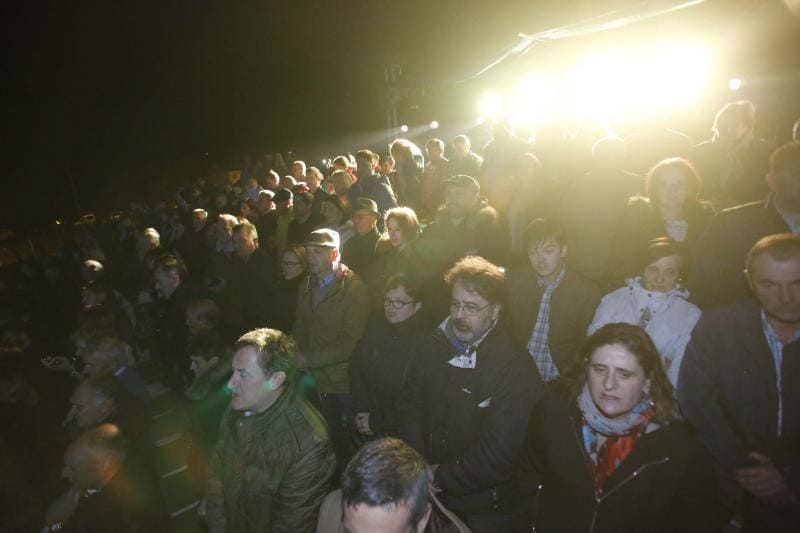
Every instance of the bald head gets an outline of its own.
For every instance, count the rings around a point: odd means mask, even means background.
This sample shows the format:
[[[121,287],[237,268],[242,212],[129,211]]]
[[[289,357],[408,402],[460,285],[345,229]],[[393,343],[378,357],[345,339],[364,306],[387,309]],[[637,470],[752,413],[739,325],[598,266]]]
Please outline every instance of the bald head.
[[[77,489],[99,489],[106,485],[120,469],[128,451],[129,443],[117,426],[112,424],[102,424],[85,431],[80,435],[67,447],[64,458],[64,467],[62,476],[70,481]]]

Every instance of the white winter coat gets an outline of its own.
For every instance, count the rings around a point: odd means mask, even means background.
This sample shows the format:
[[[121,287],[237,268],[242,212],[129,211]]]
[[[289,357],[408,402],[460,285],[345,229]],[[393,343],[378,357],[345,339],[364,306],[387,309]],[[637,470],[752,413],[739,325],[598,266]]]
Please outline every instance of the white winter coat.
[[[649,306],[651,317],[644,329],[651,337],[662,358],[663,366],[672,385],[676,387],[681,362],[693,328],[701,316],[700,308],[687,301],[689,294],[687,290],[679,286],[667,293],[647,291],[642,285],[640,277],[626,279],[626,286],[605,295],[602,299],[588,328],[589,336],[605,324],[622,322],[638,325],[645,310]]]

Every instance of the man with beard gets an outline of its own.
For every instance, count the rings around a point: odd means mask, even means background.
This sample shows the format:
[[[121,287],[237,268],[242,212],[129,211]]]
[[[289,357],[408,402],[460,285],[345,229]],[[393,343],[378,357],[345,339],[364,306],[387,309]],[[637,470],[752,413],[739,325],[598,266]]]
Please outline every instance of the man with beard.
[[[713,455],[722,500],[734,522],[744,526],[746,531],[790,532],[800,529],[800,347],[800,235],[778,234],[762,238],[751,249],[746,258],[746,273],[754,298],[746,299],[706,312],[696,326],[682,362],[678,385],[678,398],[684,415],[695,427],[700,438]]]
[[[451,289],[450,316],[444,320],[429,338],[421,340],[414,354],[415,364],[399,403],[400,436],[423,455],[432,466],[434,485],[445,507],[455,512],[475,532],[507,531],[510,527],[511,478],[517,456],[523,442],[530,412],[543,387],[533,361],[517,344],[501,318],[505,276],[500,268],[480,257],[468,257],[459,261],[446,275],[445,279]]]

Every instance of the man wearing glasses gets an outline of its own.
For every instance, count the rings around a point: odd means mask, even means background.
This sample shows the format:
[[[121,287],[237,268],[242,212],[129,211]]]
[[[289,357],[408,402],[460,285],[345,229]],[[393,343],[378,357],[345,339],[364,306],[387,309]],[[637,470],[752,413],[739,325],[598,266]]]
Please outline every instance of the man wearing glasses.
[[[514,341],[501,316],[505,274],[500,268],[480,257],[470,256],[458,261],[444,277],[451,290],[450,314],[430,337],[421,341],[416,351],[415,375],[408,379],[399,404],[401,437],[419,451],[432,466],[434,490],[440,493],[443,504],[458,514],[474,532],[508,531],[510,527],[511,476],[517,454],[523,442],[530,412],[542,389],[541,381],[533,361]]]

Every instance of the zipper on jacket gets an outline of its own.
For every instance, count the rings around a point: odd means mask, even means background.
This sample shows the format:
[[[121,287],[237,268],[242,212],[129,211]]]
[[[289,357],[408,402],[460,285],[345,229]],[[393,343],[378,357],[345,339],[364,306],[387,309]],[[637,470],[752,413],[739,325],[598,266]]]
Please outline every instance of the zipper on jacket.
[[[594,533],[599,506],[604,500],[618,489],[643,472],[646,468],[666,463],[671,460],[669,456],[643,464],[609,491],[601,495],[598,491],[594,484],[594,477],[590,465],[591,460],[586,452],[584,445],[575,428],[574,418],[571,417],[573,429],[572,433],[575,437],[580,450],[585,460],[586,467],[589,473],[595,498],[596,503],[593,510],[592,519],[590,523],[589,533]]]

